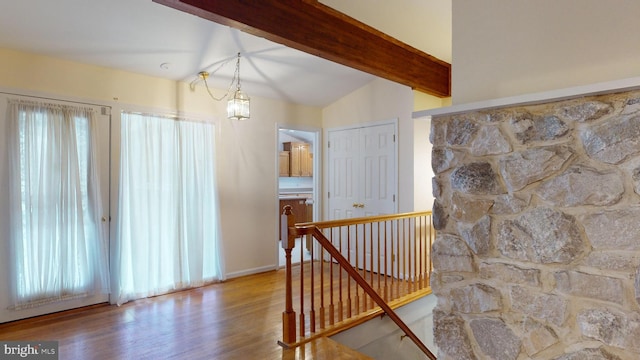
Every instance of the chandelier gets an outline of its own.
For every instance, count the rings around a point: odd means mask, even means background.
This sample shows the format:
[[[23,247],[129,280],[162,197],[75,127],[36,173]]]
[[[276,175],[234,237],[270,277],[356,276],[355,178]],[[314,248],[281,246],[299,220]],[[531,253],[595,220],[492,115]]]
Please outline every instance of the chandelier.
[[[240,73],[240,54],[238,52],[235,72],[227,91],[223,96],[217,97],[213,95],[208,86],[207,80],[209,76],[216,72],[225,65],[228,61],[219,66],[213,73],[202,71],[198,73],[198,78],[190,83],[191,90],[195,90],[195,84],[199,79],[203,80],[206,89],[211,98],[217,101],[221,101],[226,98],[228,98],[227,105],[227,118],[234,120],[244,120],[250,118],[250,99],[248,95],[241,90]],[[232,98],[230,95],[234,82],[236,85],[236,89],[233,93]]]

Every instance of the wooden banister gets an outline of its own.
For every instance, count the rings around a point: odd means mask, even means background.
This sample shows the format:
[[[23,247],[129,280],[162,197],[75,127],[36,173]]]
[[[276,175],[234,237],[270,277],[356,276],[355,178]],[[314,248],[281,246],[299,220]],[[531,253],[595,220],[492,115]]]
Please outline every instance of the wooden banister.
[[[297,346],[319,336],[335,333],[350,323],[361,323],[376,314],[385,313],[416,345],[429,359],[437,359],[424,344],[398,316],[388,301],[393,301],[395,307],[429,293],[428,280],[431,267],[430,248],[434,233],[432,228],[430,212],[409,213],[296,224],[290,207],[285,206],[281,220],[283,227],[281,238],[285,249],[287,282],[292,281],[291,253],[297,238],[311,237],[314,242],[310,248],[311,260],[296,265],[300,294],[292,294],[292,284],[287,284],[286,307],[283,317],[283,341],[279,343],[286,347]],[[299,298],[299,314],[293,309],[294,297]],[[300,340],[296,340],[296,325],[300,336]],[[320,304],[317,310],[315,300]],[[340,252],[346,250],[346,256]],[[327,328],[327,310],[329,323]]]
[[[334,220],[314,222],[306,222],[298,223],[294,223],[297,233],[302,234],[309,232],[308,228],[316,227],[320,229],[337,227],[349,225],[365,224],[377,222],[382,222],[388,220],[395,220],[413,218],[422,215],[431,215],[431,211],[424,211],[422,212],[414,212],[382,215]],[[300,234],[295,236],[301,236]]]
[[[396,324],[430,359],[435,360],[436,358],[424,344],[402,320],[396,313],[378,294],[360,274],[342,255],[328,240],[324,235],[317,227],[310,228],[312,229],[305,228],[305,230],[311,230],[314,237],[326,251],[330,253],[333,258],[337,260],[340,265],[376,303]],[[304,233],[307,231],[301,231]]]

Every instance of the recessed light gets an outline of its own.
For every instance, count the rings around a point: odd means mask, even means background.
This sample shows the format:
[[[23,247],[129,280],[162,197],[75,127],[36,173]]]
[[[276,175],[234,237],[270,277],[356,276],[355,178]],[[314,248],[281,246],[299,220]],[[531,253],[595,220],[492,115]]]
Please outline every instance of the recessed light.
[[[164,70],[168,70],[170,67],[170,63],[162,63],[161,65],[160,63],[160,68]]]

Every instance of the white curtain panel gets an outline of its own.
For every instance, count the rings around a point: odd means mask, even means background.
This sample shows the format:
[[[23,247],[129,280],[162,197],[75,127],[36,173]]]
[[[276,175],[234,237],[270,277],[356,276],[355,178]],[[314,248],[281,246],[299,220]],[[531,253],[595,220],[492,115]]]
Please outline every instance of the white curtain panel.
[[[111,301],[120,304],[133,299],[157,295],[180,289],[198,286],[222,279],[222,264],[218,220],[218,200],[216,195],[214,125],[209,123],[181,121],[172,118],[124,112],[121,117],[121,145],[118,229],[115,260],[115,294]]]
[[[19,100],[9,100],[7,113],[10,133],[9,140],[11,231],[11,249],[13,289],[12,293],[13,303],[16,309],[36,306],[56,301],[100,293],[108,293],[108,241],[100,226],[101,207],[97,171],[97,159],[95,147],[95,117],[92,109]]]

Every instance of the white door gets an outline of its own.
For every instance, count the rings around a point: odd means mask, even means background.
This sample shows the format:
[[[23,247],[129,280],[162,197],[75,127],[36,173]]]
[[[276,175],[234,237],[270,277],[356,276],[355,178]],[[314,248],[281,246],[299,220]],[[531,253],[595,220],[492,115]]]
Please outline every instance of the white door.
[[[329,146],[328,150],[329,154],[329,220],[359,217],[361,212],[358,207],[360,198],[358,181],[361,179],[360,172],[360,129],[347,129],[349,130],[333,131],[329,131]]]
[[[362,128],[360,132],[360,160],[362,168],[361,180],[358,185],[360,202],[362,212],[361,216],[370,216],[396,213],[396,207],[395,197],[397,178],[396,163],[395,124],[389,124]]]
[[[328,151],[329,169],[328,173],[329,185],[329,220],[341,219],[395,213],[397,208],[396,199],[397,180],[396,161],[397,157],[396,132],[396,123],[390,123],[344,130],[328,131],[329,146]],[[386,260],[383,249],[384,243],[378,244],[367,239],[385,238],[377,235],[379,229],[360,226],[342,230],[342,234],[333,234],[334,243],[355,267],[378,272],[378,264],[384,264]],[[378,252],[379,245],[381,249],[379,256]]]

